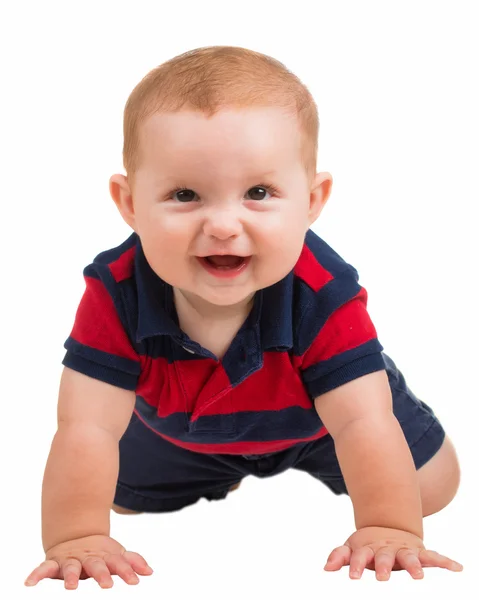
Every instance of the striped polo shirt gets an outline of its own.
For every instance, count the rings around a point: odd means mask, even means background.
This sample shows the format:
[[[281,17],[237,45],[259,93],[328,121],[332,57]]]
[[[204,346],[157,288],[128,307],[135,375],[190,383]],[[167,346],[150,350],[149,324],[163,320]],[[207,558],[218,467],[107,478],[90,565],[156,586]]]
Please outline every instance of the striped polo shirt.
[[[385,368],[381,345],[367,310],[367,292],[358,282],[358,273],[316,234],[308,229],[300,256],[293,270],[280,282],[256,292],[253,308],[221,360],[188,336],[180,329],[173,298],[173,288],[154,272],[147,261],[138,235],[134,233],[119,246],[101,253],[83,270],[86,288],[79,304],[71,333],[65,343],[63,365],[104,382],[136,392],[135,414],[147,427],[173,444],[199,453],[260,454],[281,451],[297,443],[315,440],[328,433],[314,409],[314,398],[354,379]]]

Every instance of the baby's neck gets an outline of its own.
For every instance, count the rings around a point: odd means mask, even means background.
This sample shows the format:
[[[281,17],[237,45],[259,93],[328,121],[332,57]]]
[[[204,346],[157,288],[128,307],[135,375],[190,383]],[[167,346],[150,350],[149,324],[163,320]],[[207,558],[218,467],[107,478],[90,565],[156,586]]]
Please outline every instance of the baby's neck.
[[[254,295],[240,304],[232,306],[214,306],[203,301],[197,302],[195,297],[192,301],[178,290],[174,289],[174,300],[180,328],[193,340],[212,352],[219,360],[224,356],[232,341],[248,316],[254,304]]]
[[[174,287],[173,294],[176,311],[181,323],[181,316],[186,317],[188,314],[192,320],[215,324],[213,323],[224,324],[230,322],[234,322],[239,319],[244,321],[252,309],[254,302],[254,294],[238,304],[227,306],[222,306],[214,305],[205,301],[201,297],[187,295]]]

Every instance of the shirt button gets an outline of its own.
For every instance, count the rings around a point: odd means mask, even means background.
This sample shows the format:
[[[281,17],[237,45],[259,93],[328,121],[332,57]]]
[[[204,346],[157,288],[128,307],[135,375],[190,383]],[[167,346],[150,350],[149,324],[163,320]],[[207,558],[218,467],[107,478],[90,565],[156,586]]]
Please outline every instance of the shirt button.
[[[196,354],[195,353],[194,351],[183,346],[182,347],[183,349],[192,354]]]

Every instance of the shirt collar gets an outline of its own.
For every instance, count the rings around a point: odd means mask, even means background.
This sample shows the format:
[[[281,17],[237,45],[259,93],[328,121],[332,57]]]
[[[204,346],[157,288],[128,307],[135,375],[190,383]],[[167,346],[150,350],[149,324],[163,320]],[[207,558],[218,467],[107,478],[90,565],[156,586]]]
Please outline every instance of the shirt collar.
[[[136,341],[140,342],[146,338],[161,335],[168,335],[181,340],[187,338],[178,325],[174,304],[172,287],[157,275],[150,266],[144,254],[140,239],[138,236],[135,257],[135,272],[138,297],[138,322],[136,336]],[[292,321],[293,289],[294,274],[290,272],[285,278],[275,284],[257,292],[253,308],[241,330],[260,327],[263,349],[290,349],[293,344]]]
[[[146,338],[161,335],[168,335],[178,337],[182,337],[182,332],[173,317],[173,298],[171,286],[165,282],[153,271],[144,254],[140,239],[138,236],[135,257],[135,273],[138,297],[138,321],[136,337],[137,343]]]
[[[293,347],[293,296],[294,274],[292,270],[285,278],[263,290],[263,298],[261,316],[261,334],[262,344],[264,349],[271,349],[286,350]]]

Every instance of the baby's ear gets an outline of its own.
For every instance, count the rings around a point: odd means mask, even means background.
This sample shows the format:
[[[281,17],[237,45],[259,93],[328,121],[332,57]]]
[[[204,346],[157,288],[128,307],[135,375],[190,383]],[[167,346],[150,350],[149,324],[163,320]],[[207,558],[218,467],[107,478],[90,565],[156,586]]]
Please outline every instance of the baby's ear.
[[[136,224],[132,194],[127,178],[121,174],[116,174],[111,176],[109,183],[110,194],[116,205],[123,219],[132,229],[136,231]]]
[[[332,186],[332,175],[328,172],[320,172],[322,173],[317,173],[311,189],[310,196],[309,219],[309,223],[310,225],[316,221],[323,209],[330,195]]]

